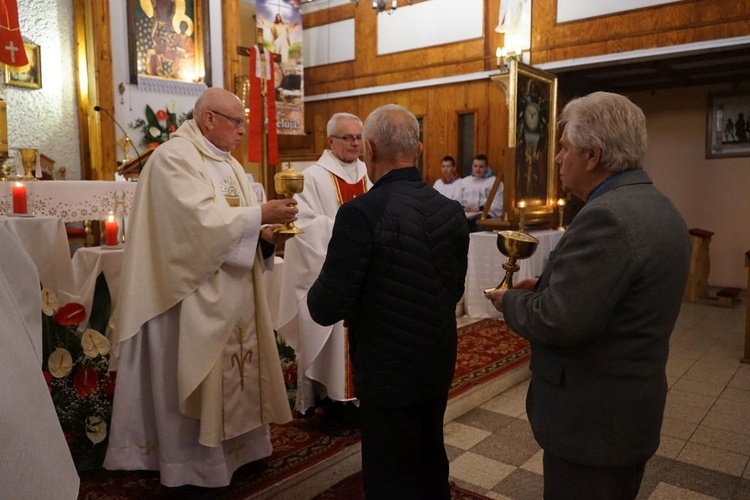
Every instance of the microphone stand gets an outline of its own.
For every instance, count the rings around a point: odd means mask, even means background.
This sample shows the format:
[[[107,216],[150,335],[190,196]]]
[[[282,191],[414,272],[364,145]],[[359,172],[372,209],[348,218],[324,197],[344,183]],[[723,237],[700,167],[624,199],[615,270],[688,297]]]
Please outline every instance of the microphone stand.
[[[95,105],[93,109],[97,112],[103,113],[109,117],[112,121],[121,131],[124,135],[125,140],[131,145],[136,155],[137,164],[140,166],[139,171],[143,169],[142,157],[135,145],[125,130],[114,117],[110,112],[98,105]],[[133,162],[128,159],[125,159],[118,169],[118,171],[122,176],[124,173],[123,168],[127,165],[132,166]]]

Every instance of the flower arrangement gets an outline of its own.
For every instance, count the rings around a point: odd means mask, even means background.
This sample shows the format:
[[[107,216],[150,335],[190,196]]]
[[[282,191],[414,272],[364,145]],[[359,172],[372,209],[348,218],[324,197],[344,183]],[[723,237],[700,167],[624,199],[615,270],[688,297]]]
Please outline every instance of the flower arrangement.
[[[143,135],[141,144],[150,148],[155,148],[169,139],[169,135],[176,130],[186,119],[191,119],[193,115],[192,110],[179,116],[179,119],[176,113],[176,105],[174,101],[169,101],[166,108],[155,111],[147,104],[145,111],[146,119],[139,118],[132,123],[128,124],[131,129],[140,130]]]
[[[116,373],[109,371],[110,342],[100,331],[105,331],[109,319],[110,297],[102,274],[97,282],[94,303],[88,327],[81,333],[78,328],[87,314],[83,305],[73,302],[60,306],[54,293],[46,289],[42,289],[43,353],[43,374],[47,382],[58,417],[77,469],[81,471],[101,468],[108,441],[108,427],[111,417]]]
[[[294,410],[297,390],[297,367],[296,356],[293,348],[286,343],[278,334],[275,334],[276,338],[277,347],[287,393],[287,397],[289,401],[291,409]]]

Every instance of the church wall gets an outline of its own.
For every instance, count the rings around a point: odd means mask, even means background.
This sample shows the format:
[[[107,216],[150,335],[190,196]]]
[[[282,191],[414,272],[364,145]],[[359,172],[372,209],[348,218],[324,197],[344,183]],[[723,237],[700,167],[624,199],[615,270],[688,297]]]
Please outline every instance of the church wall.
[[[747,288],[747,270],[744,266],[744,254],[750,247],[750,198],[747,193],[750,182],[750,158],[705,159],[706,116],[709,92],[730,92],[729,85],[682,88],[636,93],[628,96],[644,110],[648,122],[649,144],[645,167],[657,187],[673,201],[683,216],[689,228],[697,227],[714,232],[710,246],[710,273],[708,281],[711,286]]]
[[[65,166],[69,178],[80,179],[79,133],[76,119],[77,107],[76,102],[72,0],[24,0],[18,2],[20,28],[25,40],[40,46],[42,83],[42,88],[34,89],[10,86],[6,87],[9,145],[11,149],[22,147],[36,147],[42,153],[56,161],[55,168]]]
[[[742,36],[746,36],[750,29],[750,2],[721,0],[683,0],[679,2],[610,15],[557,24],[556,2],[548,0],[535,0],[532,5],[532,40],[531,63],[535,64],[656,47],[660,47]]]

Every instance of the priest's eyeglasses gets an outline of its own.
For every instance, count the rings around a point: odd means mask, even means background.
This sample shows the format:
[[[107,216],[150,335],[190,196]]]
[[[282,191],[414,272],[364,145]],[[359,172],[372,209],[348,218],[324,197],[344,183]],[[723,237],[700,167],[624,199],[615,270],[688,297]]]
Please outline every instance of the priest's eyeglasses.
[[[345,135],[332,135],[329,137],[340,139],[350,144],[354,142],[355,140],[361,142],[362,140],[362,135],[353,135],[347,134]]]
[[[245,117],[241,118],[233,117],[214,110],[209,110],[209,111],[218,115],[228,120],[233,123],[236,128],[243,127],[246,123]]]

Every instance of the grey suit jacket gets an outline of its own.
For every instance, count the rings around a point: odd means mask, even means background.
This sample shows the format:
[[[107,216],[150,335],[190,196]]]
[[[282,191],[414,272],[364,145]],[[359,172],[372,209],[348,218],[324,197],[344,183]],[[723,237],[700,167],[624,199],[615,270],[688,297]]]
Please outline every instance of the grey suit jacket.
[[[532,379],[527,399],[527,411],[534,435],[542,448],[553,455],[581,464],[601,466],[629,465],[645,461],[653,455],[658,447],[667,389],[665,370],[669,347],[669,339],[679,311],[689,268],[690,250],[688,231],[681,216],[671,202],[655,188],[645,171],[624,172],[614,179],[588,202],[571,223],[549,259],[536,291],[510,290],[503,297],[504,318],[513,330],[530,341],[532,348]]]

